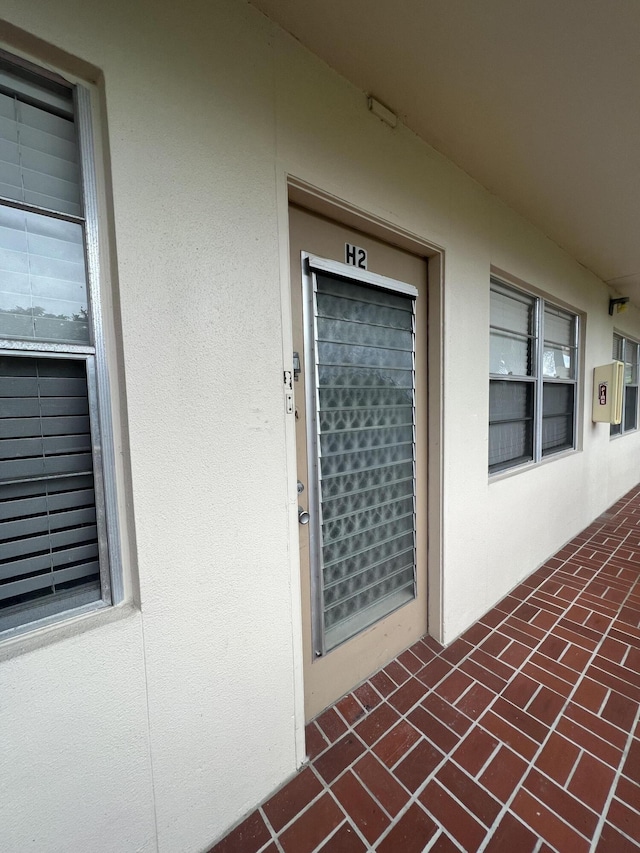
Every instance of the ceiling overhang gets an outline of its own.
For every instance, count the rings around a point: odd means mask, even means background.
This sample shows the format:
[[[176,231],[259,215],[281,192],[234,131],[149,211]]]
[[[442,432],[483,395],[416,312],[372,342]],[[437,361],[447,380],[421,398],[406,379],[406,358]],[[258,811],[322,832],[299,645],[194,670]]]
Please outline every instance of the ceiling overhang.
[[[634,235],[640,220],[640,47],[640,4],[633,0],[481,0],[321,0],[252,0],[254,5],[360,89],[375,96],[394,110],[406,125],[517,212],[524,216],[597,276],[640,305],[640,243]]]

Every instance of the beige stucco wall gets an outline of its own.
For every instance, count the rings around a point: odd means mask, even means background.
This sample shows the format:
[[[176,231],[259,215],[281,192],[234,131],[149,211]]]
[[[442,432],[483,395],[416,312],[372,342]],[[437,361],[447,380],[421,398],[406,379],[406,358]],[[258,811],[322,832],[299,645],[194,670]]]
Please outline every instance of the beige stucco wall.
[[[585,407],[582,452],[490,484],[487,478],[488,275],[492,264],[587,313],[586,400],[593,366],[609,360],[612,328],[604,285],[400,125],[392,131],[367,112],[365,98],[241,0],[184,3],[69,0],[0,0],[0,17],[44,42],[39,44],[0,27],[3,42],[79,74],[87,62],[102,72],[113,208],[114,285],[119,305],[127,416],[116,447],[130,463],[132,493],[120,490],[124,516],[135,547],[125,553],[128,590],[141,603],[107,619],[90,618],[47,632],[36,649],[27,642],[5,650],[0,665],[0,849],[21,851],[200,851],[295,770],[300,754],[301,704],[293,443],[282,400],[283,341],[288,344],[285,175],[292,175],[445,249],[444,344],[443,639],[451,640],[514,584],[640,478],[640,433],[610,443],[606,426],[592,427]],[[640,320],[632,310],[618,327],[639,336]]]

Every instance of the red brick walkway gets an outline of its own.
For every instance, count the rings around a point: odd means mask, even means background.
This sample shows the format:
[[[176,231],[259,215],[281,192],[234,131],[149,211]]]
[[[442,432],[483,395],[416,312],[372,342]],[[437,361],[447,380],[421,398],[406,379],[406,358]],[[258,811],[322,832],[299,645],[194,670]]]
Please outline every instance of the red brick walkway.
[[[640,487],[633,490],[548,561],[446,650],[427,636],[306,727],[310,764],[212,849],[211,853],[357,853],[372,850],[389,853],[480,851],[507,853],[626,853],[640,849]]]

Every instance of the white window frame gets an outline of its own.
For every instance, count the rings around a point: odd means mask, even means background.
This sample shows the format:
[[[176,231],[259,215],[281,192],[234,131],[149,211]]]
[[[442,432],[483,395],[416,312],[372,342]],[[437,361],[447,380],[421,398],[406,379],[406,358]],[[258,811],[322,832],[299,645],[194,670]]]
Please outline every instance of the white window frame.
[[[98,541],[101,596],[99,600],[19,624],[0,632],[0,642],[49,625],[120,603],[124,598],[124,588],[117,506],[114,447],[107,351],[102,318],[99,237],[99,206],[94,154],[94,139],[91,106],[92,95],[88,88],[76,82],[70,82],[63,77],[30,61],[0,49],[0,59],[12,65],[19,74],[21,69],[26,76],[35,75],[44,81],[51,81],[67,88],[73,95],[75,125],[79,150],[83,215],[77,216],[43,208],[0,196],[0,205],[38,214],[44,214],[81,225],[84,233],[85,263],[91,344],[82,345],[0,337],[0,355],[45,358],[72,358],[86,363]],[[31,609],[38,610],[37,600]]]
[[[532,451],[528,459],[519,458],[489,467],[489,478],[495,477],[531,467],[578,450],[578,424],[580,373],[580,334],[581,330],[580,315],[575,311],[531,291],[515,286],[510,282],[493,275],[490,278],[490,290],[510,291],[516,297],[524,298],[532,304],[532,327],[529,335],[531,368],[527,375],[515,375],[489,372],[489,385],[501,381],[527,383],[533,386],[533,411],[531,416],[532,432]],[[545,337],[545,309],[556,310],[571,318],[573,331],[573,376],[569,378],[554,377],[544,374],[543,365]],[[559,384],[573,387],[572,443],[570,447],[564,446],[554,450],[543,450],[544,386]],[[489,333],[509,330],[492,325],[490,320]],[[489,426],[500,421],[492,421],[489,412]]]
[[[627,335],[614,331],[613,338],[613,359],[622,361],[625,366],[623,374],[624,378],[622,401],[622,416],[620,424],[610,424],[610,438],[616,438],[636,432],[639,427],[640,385],[640,342]],[[633,427],[625,428],[627,412],[627,395],[626,390],[630,387],[636,387],[635,423]],[[631,345],[636,347],[636,361],[632,362],[627,362],[627,351]],[[626,382],[627,364],[633,364],[632,382]],[[620,342],[619,350],[616,344],[616,340]]]

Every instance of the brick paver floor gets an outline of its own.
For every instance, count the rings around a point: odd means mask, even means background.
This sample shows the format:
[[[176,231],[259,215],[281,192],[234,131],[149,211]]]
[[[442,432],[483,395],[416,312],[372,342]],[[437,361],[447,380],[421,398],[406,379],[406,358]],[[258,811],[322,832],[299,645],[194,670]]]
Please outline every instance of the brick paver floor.
[[[640,848],[640,494],[638,486],[571,541],[446,649],[427,636],[307,726],[308,765],[212,849],[211,853],[411,853],[456,851],[498,853],[626,853]]]

